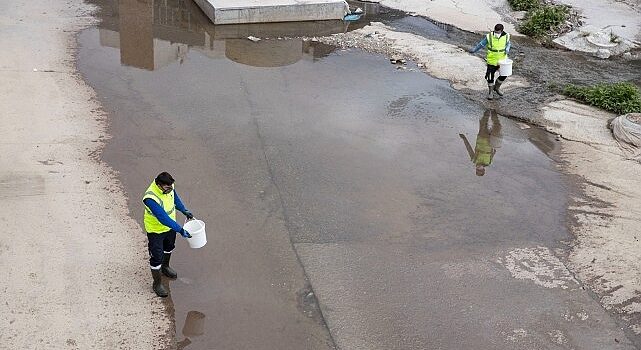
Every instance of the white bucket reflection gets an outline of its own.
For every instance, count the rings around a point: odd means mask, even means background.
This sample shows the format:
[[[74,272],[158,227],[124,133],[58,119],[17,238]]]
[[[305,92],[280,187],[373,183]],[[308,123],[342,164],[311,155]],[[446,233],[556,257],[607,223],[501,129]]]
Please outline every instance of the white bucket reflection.
[[[206,315],[198,311],[189,311],[187,314],[184,326],[183,325],[182,334],[186,337],[191,337],[200,336],[204,334],[205,323]]]

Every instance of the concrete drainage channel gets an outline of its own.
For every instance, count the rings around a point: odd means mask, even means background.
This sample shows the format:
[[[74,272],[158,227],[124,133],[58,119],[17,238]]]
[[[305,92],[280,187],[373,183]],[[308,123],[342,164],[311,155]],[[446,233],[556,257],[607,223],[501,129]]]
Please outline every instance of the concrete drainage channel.
[[[149,1],[124,0],[97,2],[102,23],[79,34],[78,67],[109,115],[111,138],[102,156],[118,172],[129,197],[132,216],[143,217],[138,197],[152,175],[167,169],[177,180],[177,189],[196,215],[207,222],[209,243],[204,250],[190,250],[181,240],[172,260],[181,277],[171,283],[171,300],[168,308],[176,322],[175,347],[193,349],[390,349],[461,348],[524,349],[543,348],[630,349],[634,347],[604,309],[581,288],[555,256],[569,237],[565,227],[567,192],[573,181],[560,173],[554,157],[557,139],[541,130],[507,119],[451,88],[448,83],[423,74],[410,62],[407,70],[397,70],[386,57],[352,49],[344,50],[300,37],[319,37],[355,28],[341,21],[214,27],[191,1]],[[428,31],[440,40],[470,43],[473,37],[448,27],[428,24],[390,11],[374,19]],[[491,149],[481,177],[475,152],[485,146]],[[552,75],[575,74],[562,72],[561,65]],[[257,42],[247,40],[248,35],[263,38]]]

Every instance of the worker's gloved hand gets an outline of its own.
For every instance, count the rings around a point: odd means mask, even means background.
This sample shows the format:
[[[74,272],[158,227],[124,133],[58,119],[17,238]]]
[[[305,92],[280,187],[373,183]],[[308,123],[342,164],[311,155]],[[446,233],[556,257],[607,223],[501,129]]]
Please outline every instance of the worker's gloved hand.
[[[184,214],[188,220],[192,220],[194,217],[192,213],[188,211],[184,212]]]
[[[180,234],[185,238],[191,238],[193,237],[189,234],[188,230],[187,232],[184,228],[182,230],[181,228]]]

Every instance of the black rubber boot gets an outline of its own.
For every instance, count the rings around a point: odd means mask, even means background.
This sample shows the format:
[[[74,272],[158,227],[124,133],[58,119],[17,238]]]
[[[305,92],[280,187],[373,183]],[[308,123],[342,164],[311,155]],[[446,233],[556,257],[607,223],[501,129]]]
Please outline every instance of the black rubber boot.
[[[488,84],[488,93],[487,98],[488,100],[492,100],[493,98],[494,84]]]
[[[494,86],[493,90],[495,91],[498,96],[503,96],[503,94],[499,89],[503,82],[497,81]]]
[[[160,270],[154,270],[152,269],[151,271],[153,279],[153,289],[156,294],[160,297],[167,297],[169,293],[168,292],[161,282],[162,277],[161,272]]]
[[[169,266],[170,256],[171,258],[171,253],[164,253],[162,266],[161,269],[162,273],[166,276],[173,279],[177,278],[177,273]]]

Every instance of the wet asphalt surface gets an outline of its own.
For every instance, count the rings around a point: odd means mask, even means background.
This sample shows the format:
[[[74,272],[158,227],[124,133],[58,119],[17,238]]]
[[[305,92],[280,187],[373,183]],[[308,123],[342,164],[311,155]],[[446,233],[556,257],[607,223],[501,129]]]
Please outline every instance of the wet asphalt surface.
[[[447,83],[417,72],[396,70],[384,57],[355,50],[336,50],[323,44],[282,37],[317,36],[353,29],[340,22],[274,25],[213,27],[190,1],[123,1],[99,3],[101,24],[79,34],[78,68],[108,113],[110,139],[101,156],[118,172],[135,218],[142,218],[141,194],[157,172],[168,170],[177,180],[177,190],[192,212],[207,223],[208,246],[194,251],[179,239],[172,261],[180,279],[168,282],[172,293],[166,307],[175,319],[177,349],[558,349],[633,349],[614,321],[575,281],[563,288],[544,288],[527,279],[514,279],[503,262],[513,249],[547,247],[562,255],[564,240],[570,239],[565,226],[569,180],[559,172],[553,156],[557,147],[555,138],[535,128],[523,129],[514,121],[498,116],[450,88]],[[461,135],[475,148],[475,139],[487,137],[495,155],[484,176],[477,176]],[[434,35],[453,40],[446,26],[426,26]],[[382,20],[419,22],[391,12]],[[255,33],[273,38],[254,43],[244,38]],[[522,268],[535,270],[526,260]]]

